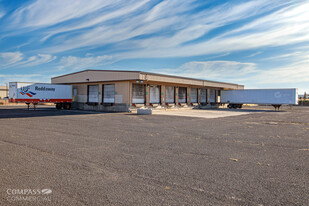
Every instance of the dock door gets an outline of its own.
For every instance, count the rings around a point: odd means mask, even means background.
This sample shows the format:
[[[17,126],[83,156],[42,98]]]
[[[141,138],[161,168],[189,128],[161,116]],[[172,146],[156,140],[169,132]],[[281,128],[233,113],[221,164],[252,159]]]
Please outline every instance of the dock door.
[[[159,104],[160,102],[160,97],[161,87],[157,85],[150,85],[149,91],[150,95],[150,103],[155,104]]]
[[[187,88],[185,87],[179,87],[179,101],[178,99],[179,103],[186,103],[187,101]]]
[[[145,104],[145,85],[143,84],[133,84],[132,90],[133,96],[132,103],[135,104]]]
[[[99,86],[97,85],[88,85],[88,102],[91,103],[98,103],[99,99]]]
[[[103,87],[103,103],[114,103],[115,101],[115,85],[113,84],[104,84]]]
[[[216,103],[216,90],[212,89],[210,91],[210,103]]]
[[[205,104],[207,103],[207,89],[204,88],[202,89],[201,90],[200,103]]]
[[[175,87],[171,86],[166,86],[166,103],[175,103]]]
[[[197,103],[198,101],[198,88],[191,88],[191,94],[190,92],[191,99],[191,103]]]

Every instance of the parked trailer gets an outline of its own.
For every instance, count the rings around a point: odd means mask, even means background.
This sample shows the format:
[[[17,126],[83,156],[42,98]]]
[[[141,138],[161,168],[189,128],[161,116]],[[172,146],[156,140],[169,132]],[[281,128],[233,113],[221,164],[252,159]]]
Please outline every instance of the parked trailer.
[[[294,89],[256,89],[234,90],[223,90],[221,93],[221,103],[228,103],[228,107],[231,108],[242,108],[243,103],[244,104],[256,104],[271,105],[279,109],[281,105],[297,105],[298,103],[298,94],[297,89],[293,88]]]
[[[49,84],[45,83],[36,83],[14,82],[9,82],[9,101],[17,103],[22,102],[27,104],[29,109],[30,104],[33,104],[35,110],[35,106],[39,103],[55,103],[57,109],[70,109],[72,101],[72,86],[70,85]]]

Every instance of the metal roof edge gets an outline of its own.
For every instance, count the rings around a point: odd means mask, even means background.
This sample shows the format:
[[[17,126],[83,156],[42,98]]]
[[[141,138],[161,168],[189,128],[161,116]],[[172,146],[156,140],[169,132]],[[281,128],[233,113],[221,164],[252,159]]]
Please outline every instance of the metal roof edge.
[[[236,86],[243,86],[245,85],[241,85],[234,83],[223,82],[210,80],[201,79],[186,77],[174,75],[163,74],[148,72],[139,71],[131,70],[107,70],[91,69],[88,69],[84,70],[67,74],[54,77],[50,78],[53,79],[54,79],[62,77],[67,76],[84,72],[93,71],[111,72],[129,72],[142,74],[147,75],[147,74],[151,75],[162,76],[176,78],[183,79],[194,80],[206,82],[215,83],[231,85]]]
[[[71,73],[58,76],[54,77],[51,77],[51,79],[59,78],[62,77],[71,75],[84,72],[92,71],[96,71],[109,72],[128,72],[137,73],[141,73],[141,71],[129,70],[108,70],[92,69],[87,69],[85,70],[79,71]]]

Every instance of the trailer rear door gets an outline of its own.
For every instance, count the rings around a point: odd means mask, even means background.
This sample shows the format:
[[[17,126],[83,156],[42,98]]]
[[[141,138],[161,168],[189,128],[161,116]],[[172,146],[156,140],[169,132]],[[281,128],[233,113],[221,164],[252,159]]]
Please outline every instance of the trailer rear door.
[[[17,97],[17,83],[14,82],[10,82],[9,85],[9,99],[16,99]]]
[[[103,103],[114,103],[115,101],[115,85],[113,84],[104,84],[103,87]]]
[[[156,104],[160,103],[160,86],[154,85],[150,85],[150,103],[152,103]]]
[[[145,102],[145,85],[141,84],[133,84],[132,88],[133,96],[132,103],[137,104],[144,104]]]
[[[187,101],[187,88],[185,87],[179,87],[179,103],[186,103]]]

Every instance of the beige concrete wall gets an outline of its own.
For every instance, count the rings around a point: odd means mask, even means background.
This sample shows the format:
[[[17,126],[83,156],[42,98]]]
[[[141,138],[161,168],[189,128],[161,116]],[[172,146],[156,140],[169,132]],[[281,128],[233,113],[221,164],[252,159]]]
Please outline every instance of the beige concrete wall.
[[[187,103],[190,104],[191,102],[191,87],[187,87]]]
[[[87,85],[85,84],[79,84],[75,85],[72,85],[73,92],[75,88],[76,90],[77,88],[77,95],[78,96],[74,97],[74,101],[79,102],[83,102],[83,103],[87,102]]]
[[[176,87],[175,90],[175,103],[178,104],[179,100],[179,87]]]
[[[0,98],[3,99],[5,97],[7,97],[7,91],[0,90]]]
[[[8,96],[8,88],[5,86],[0,86],[0,98],[3,99],[3,98]]]
[[[132,103],[133,95],[132,90],[132,86],[133,82],[129,82],[129,103],[131,104]]]
[[[72,84],[72,90],[77,89],[77,98],[73,100],[75,101],[85,103],[88,101],[88,85],[98,85],[99,87],[99,104],[102,103],[102,98],[103,84],[115,84],[115,101],[121,101],[121,103],[125,103],[129,104],[130,100],[130,82],[105,82],[103,83],[97,83],[77,84]]]
[[[165,104],[166,98],[166,96],[165,85],[161,85],[161,103],[164,104]]]
[[[150,89],[146,84],[146,105],[148,106],[150,102]]]
[[[122,99],[122,103],[124,103],[129,104],[130,102],[130,93],[132,96],[132,91],[130,87],[130,82],[116,82],[115,85],[115,99],[117,94],[118,95],[120,96],[118,97]]]

